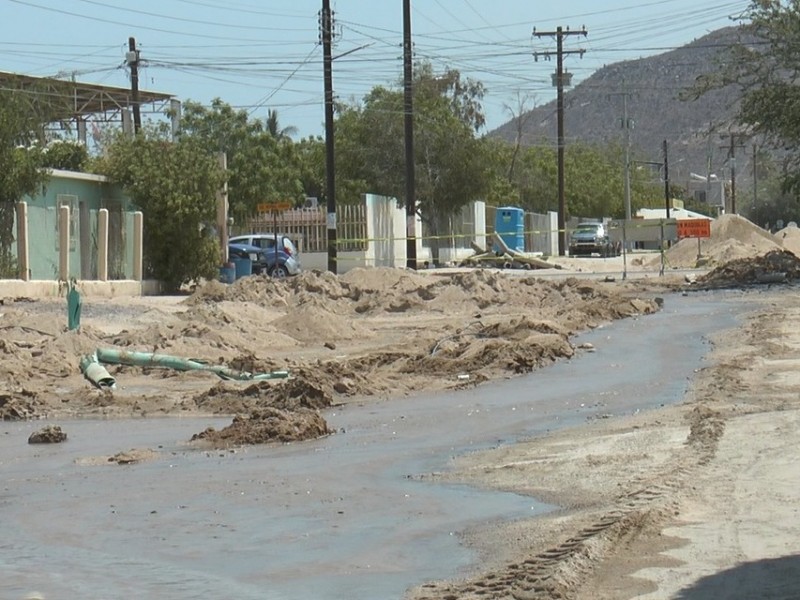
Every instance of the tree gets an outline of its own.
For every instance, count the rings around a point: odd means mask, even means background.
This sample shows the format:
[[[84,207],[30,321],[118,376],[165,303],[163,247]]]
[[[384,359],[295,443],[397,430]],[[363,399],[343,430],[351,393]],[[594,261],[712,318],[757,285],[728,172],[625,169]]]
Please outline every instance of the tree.
[[[435,75],[429,64],[417,65],[414,81],[414,118],[415,176],[418,211],[434,239],[441,233],[449,217],[454,216],[467,202],[486,197],[493,175],[485,159],[488,146],[484,140],[475,137],[475,131],[485,123],[481,108],[482,86],[468,80],[464,82],[457,71],[449,70],[440,76]],[[406,173],[404,142],[404,95],[401,87],[392,89],[377,85],[358,105],[341,105],[336,123],[337,139],[337,184],[341,180],[363,184],[363,190],[394,197],[402,203],[405,197]],[[436,262],[436,244],[432,246]]]
[[[272,135],[260,120],[251,118],[245,110],[238,111],[216,98],[209,109],[195,102],[184,103],[181,125],[182,136],[193,138],[212,152],[219,151],[226,153],[229,173],[229,192],[230,212],[240,223],[256,212],[258,204],[290,201],[301,203],[305,195],[300,175],[299,157],[290,138]],[[278,127],[276,113],[272,110],[274,126]]]
[[[135,138],[120,133],[106,149],[105,156],[99,163],[100,170],[112,180],[122,186],[142,211],[144,219],[144,262],[148,274],[165,283],[170,290],[178,290],[181,285],[203,278],[215,278],[221,261],[218,239],[213,233],[213,225],[216,221],[216,193],[223,184],[225,175],[219,168],[215,158],[198,138],[185,137],[176,142],[169,141],[165,132],[144,128]]]
[[[568,146],[565,150],[565,194],[567,198],[569,214],[573,216],[598,218],[609,217],[620,217],[624,216],[623,165],[622,149],[615,145],[599,147],[579,143]],[[519,205],[528,210],[540,213],[557,210],[557,163],[556,150],[550,141],[542,140],[541,144],[528,147],[521,152],[511,183],[517,194]],[[635,170],[631,174],[632,207],[637,208],[648,203],[647,199],[653,196],[654,187],[652,177],[648,172]],[[513,148],[506,143],[505,160],[512,154]]]
[[[89,154],[85,144],[68,140],[56,140],[46,145],[42,158],[43,162],[43,166],[53,169],[59,169],[71,171],[84,171],[89,163]]]
[[[417,98],[445,98],[449,106],[450,112],[462,122],[468,125],[477,133],[485,124],[485,116],[483,112],[482,101],[485,94],[485,89],[482,83],[470,78],[462,79],[460,72],[454,69],[448,68],[441,74],[436,75],[431,64],[427,62],[422,62],[416,66],[414,77],[415,94]]]
[[[15,204],[26,195],[31,194],[47,179],[47,173],[42,168],[42,146],[38,143],[41,139],[46,118],[24,94],[10,91],[0,91],[0,277],[13,277],[17,276],[15,263],[13,259],[11,249],[14,238],[13,226],[14,222]]]
[[[297,134],[297,128],[293,126],[281,127],[279,123],[278,114],[277,110],[269,109],[266,121],[266,131],[276,139],[288,139]]]
[[[516,162],[522,146],[523,135],[527,127],[527,124],[533,115],[533,111],[527,107],[528,105],[529,97],[522,94],[518,89],[516,99],[516,106],[514,107],[504,103],[504,110],[509,114],[514,125],[515,135],[513,150],[508,168],[508,180],[513,178]]]
[[[751,4],[741,16],[743,23],[739,29],[740,42],[731,48],[727,57],[716,73],[700,80],[692,91],[694,97],[730,85],[738,86],[742,94],[737,120],[742,132],[755,136],[760,136],[771,145],[780,159],[785,159],[787,167],[782,176],[783,191],[798,196],[800,191],[800,88],[797,84],[800,76],[800,1],[751,0]]]

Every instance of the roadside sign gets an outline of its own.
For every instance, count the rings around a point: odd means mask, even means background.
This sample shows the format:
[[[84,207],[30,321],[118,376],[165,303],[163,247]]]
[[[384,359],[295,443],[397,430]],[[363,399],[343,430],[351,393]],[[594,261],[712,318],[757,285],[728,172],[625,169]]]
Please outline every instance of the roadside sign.
[[[676,219],[629,219],[631,220],[614,221],[609,224],[609,235],[612,242],[650,242],[671,241],[677,239],[676,223]]]
[[[708,219],[701,218],[699,219],[681,219],[677,221],[678,227],[678,236],[680,239],[687,238],[706,238],[711,237],[710,225],[711,221]]]
[[[284,202],[262,203],[257,204],[257,211],[262,213],[269,212],[280,212],[292,209],[295,205],[291,202],[285,201]]]

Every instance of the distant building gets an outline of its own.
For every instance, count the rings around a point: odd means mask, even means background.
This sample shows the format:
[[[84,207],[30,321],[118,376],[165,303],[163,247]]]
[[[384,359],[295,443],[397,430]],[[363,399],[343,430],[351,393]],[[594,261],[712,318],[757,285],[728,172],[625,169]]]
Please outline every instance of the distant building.
[[[669,217],[673,219],[708,219],[712,220],[714,218],[679,207],[671,207]],[[636,218],[647,219],[662,219],[666,218],[666,208],[640,208],[636,214]]]
[[[723,179],[719,179],[714,173],[707,177],[702,175],[691,173],[689,179],[687,186],[687,193],[694,201],[706,204],[717,209],[720,213],[725,212],[727,203],[726,186],[727,182]]]

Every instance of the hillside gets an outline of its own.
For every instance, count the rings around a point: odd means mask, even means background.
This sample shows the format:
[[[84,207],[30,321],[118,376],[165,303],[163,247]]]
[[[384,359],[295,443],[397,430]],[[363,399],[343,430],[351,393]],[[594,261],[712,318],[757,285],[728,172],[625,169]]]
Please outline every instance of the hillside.
[[[681,100],[679,95],[693,85],[697,77],[717,70],[720,59],[724,60],[728,48],[739,40],[739,29],[728,27],[711,33],[680,48],[651,57],[612,64],[604,67],[565,93],[565,136],[567,144],[578,141],[593,143],[624,142],[625,133],[622,127],[625,96],[627,100],[628,119],[634,122],[631,132],[632,160],[663,162],[662,143],[668,141],[670,180],[679,185],[684,185],[691,172],[705,175],[708,171],[708,159],[710,155],[710,172],[720,176],[727,175],[727,157],[730,141],[726,134],[737,108],[738,90],[732,86],[709,93],[696,100]],[[522,145],[556,144],[556,100],[524,113],[522,120]],[[743,187],[748,187],[751,147],[736,147],[737,159],[736,168]],[[488,134],[513,142],[517,135],[517,120],[512,120]],[[571,58],[564,63],[567,70],[580,59]]]

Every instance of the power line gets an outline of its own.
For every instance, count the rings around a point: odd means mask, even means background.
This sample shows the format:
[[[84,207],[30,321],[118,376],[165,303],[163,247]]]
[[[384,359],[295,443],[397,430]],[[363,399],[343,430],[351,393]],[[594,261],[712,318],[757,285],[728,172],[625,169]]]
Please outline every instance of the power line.
[[[14,3],[46,11],[108,24],[131,28],[131,24],[73,12],[55,8],[39,5],[34,3],[21,0],[7,0]],[[237,38],[226,36],[218,36],[207,34],[197,34],[178,31],[143,25],[136,25],[137,29],[152,31],[182,36],[209,39],[247,41],[259,41],[257,40],[244,40]]]
[[[94,0],[76,0],[84,3],[109,9],[158,18],[186,23],[195,24],[212,25],[218,27],[252,30],[269,31],[277,31],[275,30],[286,31],[282,28],[267,27],[252,25],[232,24],[193,19],[182,17],[178,17],[130,8],[114,6]],[[304,30],[294,30],[298,32]]]

